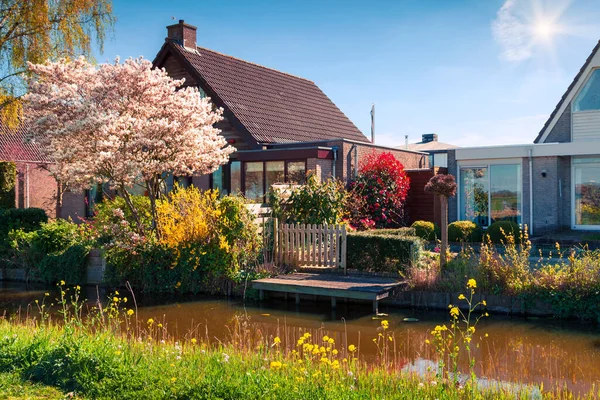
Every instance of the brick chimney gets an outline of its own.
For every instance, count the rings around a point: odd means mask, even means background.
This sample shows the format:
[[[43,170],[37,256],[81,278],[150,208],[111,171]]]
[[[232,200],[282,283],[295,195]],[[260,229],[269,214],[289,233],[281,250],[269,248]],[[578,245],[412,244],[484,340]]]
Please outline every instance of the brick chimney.
[[[422,143],[427,143],[435,141],[436,143],[438,140],[438,135],[434,133],[429,133],[431,134],[423,134],[422,137]]]
[[[168,34],[167,39],[173,40],[187,48],[195,50],[196,48],[196,35],[197,27],[191,25],[184,22],[184,20],[179,20],[178,24],[167,26]]]

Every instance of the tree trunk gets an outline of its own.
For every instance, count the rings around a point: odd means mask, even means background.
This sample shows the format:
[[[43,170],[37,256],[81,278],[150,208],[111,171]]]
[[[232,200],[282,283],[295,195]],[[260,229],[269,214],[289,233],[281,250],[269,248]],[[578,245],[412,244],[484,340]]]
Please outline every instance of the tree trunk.
[[[136,225],[137,230],[139,234],[144,235],[145,231],[143,224],[140,218],[139,214],[132,201],[129,193],[124,186],[121,186],[121,191],[124,199],[134,218]]]
[[[440,195],[441,213],[441,238],[440,261],[440,267],[444,268],[447,262],[448,235],[448,199],[446,196]]]
[[[61,218],[62,216],[62,211],[63,191],[63,186],[61,182],[57,182],[56,203],[55,207],[56,209],[56,218]]]
[[[156,202],[160,189],[160,181],[157,179],[146,180],[146,185],[148,190],[148,194],[150,202],[152,219],[152,229],[156,235],[157,238],[160,238],[160,233],[157,228],[158,222],[158,216],[156,206]]]

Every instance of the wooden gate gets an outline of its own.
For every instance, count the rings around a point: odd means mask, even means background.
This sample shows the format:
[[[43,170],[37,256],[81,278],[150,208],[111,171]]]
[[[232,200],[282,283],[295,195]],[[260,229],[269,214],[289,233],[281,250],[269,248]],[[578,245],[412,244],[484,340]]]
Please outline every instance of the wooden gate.
[[[290,265],[298,267],[306,266],[342,269],[346,274],[346,227],[342,225],[288,224],[280,224],[274,219],[274,246],[275,260],[280,264]]]

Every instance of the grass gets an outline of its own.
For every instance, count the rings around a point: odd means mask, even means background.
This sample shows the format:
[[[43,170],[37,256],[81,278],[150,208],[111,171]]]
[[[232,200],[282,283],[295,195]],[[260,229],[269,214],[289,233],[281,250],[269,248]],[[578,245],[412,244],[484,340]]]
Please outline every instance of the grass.
[[[125,297],[114,296],[106,307],[98,306],[84,318],[77,290],[72,300],[67,300],[67,288],[62,293],[57,320],[45,312],[44,300],[37,303],[40,314],[0,319],[0,386],[2,395],[20,398],[59,398],[69,393],[80,398],[107,399],[408,399],[498,399],[531,398],[527,387],[490,386],[485,389],[470,385],[468,380],[456,383],[455,378],[431,371],[420,375],[402,370],[407,362],[396,354],[396,339],[387,329],[387,321],[382,321],[378,331],[371,333],[379,351],[377,360],[369,365],[361,361],[360,349],[348,344],[343,335],[330,338],[321,331],[288,333],[282,330],[281,337],[267,337],[245,320],[240,320],[232,326],[228,340],[214,342],[197,330],[191,330],[177,342],[158,321],[138,321]],[[545,398],[569,398],[569,394],[558,391],[544,393]]]
[[[35,399],[61,399],[65,398],[65,394],[56,388],[33,383],[22,379],[18,373],[4,372],[6,373],[0,373],[0,400]]]

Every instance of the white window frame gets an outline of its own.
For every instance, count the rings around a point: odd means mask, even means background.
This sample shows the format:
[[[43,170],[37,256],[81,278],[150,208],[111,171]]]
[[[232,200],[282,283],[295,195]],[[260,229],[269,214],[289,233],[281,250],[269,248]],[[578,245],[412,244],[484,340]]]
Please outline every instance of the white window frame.
[[[523,226],[524,222],[524,218],[523,207],[524,203],[523,188],[523,164],[521,158],[512,158],[510,159],[502,159],[478,160],[474,161],[470,160],[461,160],[457,162],[457,182],[458,186],[457,195],[457,221],[461,221],[461,198],[462,190],[461,169],[476,168],[488,168],[488,224],[486,228],[491,225],[491,196],[489,190],[491,190],[491,166],[496,165],[519,165],[520,169],[520,173],[518,177],[518,186],[521,191],[520,207],[519,208],[521,220],[520,224]]]
[[[576,187],[576,183],[575,178],[576,178],[575,171],[575,166],[580,164],[574,164],[575,159],[579,160],[588,158],[593,159],[600,158],[592,156],[593,157],[571,157],[571,227],[573,230],[596,231],[600,231],[600,225],[577,225],[576,222],[576,200],[575,202],[576,195],[575,191]]]

